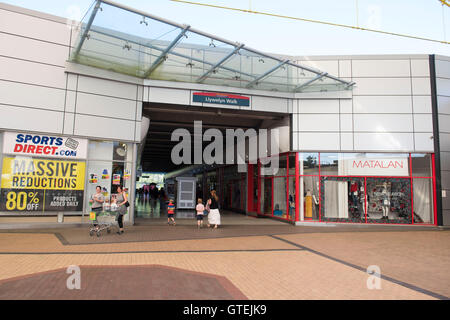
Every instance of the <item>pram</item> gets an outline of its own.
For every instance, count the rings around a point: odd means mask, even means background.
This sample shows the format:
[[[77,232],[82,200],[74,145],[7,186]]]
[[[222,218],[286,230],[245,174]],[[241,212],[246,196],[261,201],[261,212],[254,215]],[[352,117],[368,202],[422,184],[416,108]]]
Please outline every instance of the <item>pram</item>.
[[[96,233],[97,237],[100,237],[102,231],[105,230],[110,234],[112,226],[117,225],[116,220],[116,214],[115,210],[110,210],[115,208],[113,207],[109,208],[109,205],[108,208],[104,208],[104,210],[100,212],[96,212],[96,218],[95,220],[91,220],[91,225],[89,231],[89,235],[92,236]],[[94,225],[97,224],[97,226]]]

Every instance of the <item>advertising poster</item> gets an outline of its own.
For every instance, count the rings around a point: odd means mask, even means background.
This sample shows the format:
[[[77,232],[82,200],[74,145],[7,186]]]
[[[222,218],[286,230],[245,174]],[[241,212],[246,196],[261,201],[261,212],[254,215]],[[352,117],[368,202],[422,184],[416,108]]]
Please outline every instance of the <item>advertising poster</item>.
[[[114,185],[120,185],[120,181],[121,175],[119,174],[113,174],[113,178],[112,183]]]
[[[129,180],[131,175],[131,173],[129,169],[125,169],[125,173],[123,179],[125,180]]]
[[[102,172],[102,179],[105,180],[109,179],[110,177],[107,169],[104,169]]]
[[[98,183],[98,176],[95,174],[89,174],[89,183],[94,184]]]
[[[83,207],[83,198],[85,178],[85,162],[51,159],[40,159],[25,157],[5,157],[3,161],[0,200],[0,211],[13,212],[32,212],[41,213],[45,211],[82,211]]]

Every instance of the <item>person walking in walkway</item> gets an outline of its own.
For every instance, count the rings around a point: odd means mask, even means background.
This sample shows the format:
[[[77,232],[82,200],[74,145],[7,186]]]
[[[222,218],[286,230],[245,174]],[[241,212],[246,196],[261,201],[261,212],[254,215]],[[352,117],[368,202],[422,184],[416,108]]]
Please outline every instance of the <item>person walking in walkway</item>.
[[[92,210],[95,214],[94,226],[97,230],[98,228],[97,215],[101,212],[103,207],[103,203],[105,202],[105,198],[103,194],[102,195],[102,190],[101,186],[97,186],[96,189],[96,193],[92,195],[90,201],[89,201],[92,205]]]
[[[152,215],[155,211],[158,197],[159,197],[159,193],[158,189],[154,183],[151,183],[150,186],[149,194],[150,196],[150,201],[151,213]]]
[[[175,226],[176,224],[174,217],[175,213],[175,207],[173,199],[170,199],[168,206],[168,225],[170,226],[171,224]]]
[[[200,197],[198,200],[198,203],[196,207],[196,214],[197,226],[198,228],[202,228],[203,226],[203,219],[205,208],[202,202],[202,200]]]
[[[168,197],[166,193],[164,188],[161,188],[159,192],[160,211],[161,216],[162,215],[166,213],[166,208],[168,200]]]
[[[127,196],[125,192],[124,191],[122,186],[118,186],[117,189],[117,194],[116,198],[118,207],[116,218],[119,226],[119,231],[117,232],[119,235],[124,233],[123,226],[123,217],[127,212],[127,208],[129,205]]]
[[[210,210],[208,216],[208,227],[209,227],[214,224],[214,229],[217,229],[220,224],[221,224],[221,220],[218,203],[219,199],[217,195],[215,189],[211,190],[211,198],[208,200],[207,205],[208,205]]]

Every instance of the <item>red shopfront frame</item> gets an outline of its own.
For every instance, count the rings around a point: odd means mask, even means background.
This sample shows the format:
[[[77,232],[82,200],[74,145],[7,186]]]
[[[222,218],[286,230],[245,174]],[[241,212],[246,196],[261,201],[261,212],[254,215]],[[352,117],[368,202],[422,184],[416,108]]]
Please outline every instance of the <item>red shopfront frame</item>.
[[[300,196],[299,198],[300,187],[299,152],[286,152],[278,156],[286,156],[286,174],[281,176],[261,177],[261,164],[258,160],[257,170],[258,174],[257,184],[258,182],[258,191],[257,214],[264,216],[269,216],[273,218],[292,222],[289,212],[289,179],[295,178],[295,222],[300,221]],[[432,176],[414,176],[412,170],[412,153],[409,153],[409,176],[401,178],[410,179],[411,209],[411,224],[406,225],[435,226],[437,225],[436,182],[435,163],[435,154],[428,154],[431,156]],[[433,214],[434,223],[414,223],[414,179],[427,179],[431,181],[433,188],[432,194]],[[274,194],[274,178],[286,178],[286,218],[274,216],[273,212]],[[321,177],[358,178],[364,179],[364,206],[365,216],[364,223],[369,225],[367,218],[367,178],[381,178],[379,179],[400,178],[397,176],[357,176],[321,175],[321,152],[314,152],[318,154],[318,175],[301,175],[304,176],[310,176],[317,177],[319,182],[319,195],[322,194],[322,181]],[[261,185],[264,179],[270,179],[272,184],[271,215],[264,214],[261,210],[261,196],[263,196],[261,190]],[[289,156],[295,154],[295,175],[290,175]],[[322,219],[322,197],[319,196],[319,218],[318,222],[324,222]],[[397,223],[380,223],[372,222],[369,224],[405,225]],[[354,222],[336,221],[332,223],[350,223],[354,224]]]

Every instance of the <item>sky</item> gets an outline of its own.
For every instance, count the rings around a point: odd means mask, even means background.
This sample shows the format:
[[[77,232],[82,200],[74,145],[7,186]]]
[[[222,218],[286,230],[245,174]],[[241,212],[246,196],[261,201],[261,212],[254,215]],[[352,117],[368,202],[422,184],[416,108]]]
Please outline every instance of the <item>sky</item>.
[[[192,27],[229,40],[241,43],[264,52],[296,56],[321,55],[396,54],[438,54],[450,56],[450,44],[445,44],[399,37],[300,21],[194,5],[166,0],[114,0],[125,5],[175,22],[188,24]],[[352,25],[391,32],[400,33],[450,42],[450,7],[443,6],[439,0],[323,0],[319,1],[303,0],[192,0],[190,1],[272,13],[308,19],[319,20],[342,24]],[[78,19],[84,15],[92,4],[93,0],[0,0],[3,2],[71,19]],[[120,19],[110,19],[109,24],[119,30],[132,28]]]

